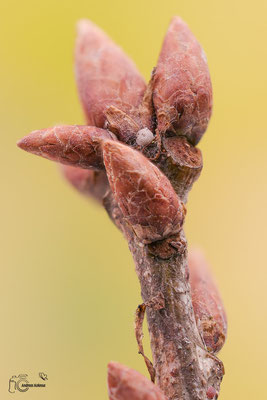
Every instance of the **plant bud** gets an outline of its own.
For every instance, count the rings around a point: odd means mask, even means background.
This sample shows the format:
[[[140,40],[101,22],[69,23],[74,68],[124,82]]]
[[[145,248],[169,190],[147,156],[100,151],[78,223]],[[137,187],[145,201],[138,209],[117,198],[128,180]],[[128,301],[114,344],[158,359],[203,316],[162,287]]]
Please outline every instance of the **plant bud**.
[[[110,400],[166,400],[166,398],[162,392],[159,387],[158,387],[138,372],[125,366],[115,362],[110,362],[108,365],[108,392]]]
[[[88,125],[93,125],[104,129],[106,120],[105,113],[107,107],[114,106],[120,110],[131,116],[136,113],[136,109],[141,103],[146,86],[144,81],[133,62],[129,59],[119,46],[118,46],[98,27],[88,20],[81,20],[78,24],[78,31],[75,54],[75,67],[77,84],[80,97],[87,119]]]
[[[171,22],[165,38],[154,75],[153,80],[153,101],[156,112],[159,132],[163,133],[169,130],[174,132],[178,135],[184,135],[194,145],[198,143],[206,129],[211,115],[212,107],[212,89],[206,57],[204,52],[200,45],[186,24],[178,17],[174,17]]]
[[[109,182],[115,198],[125,218],[132,228],[137,236],[142,242],[147,243],[160,240],[180,231],[184,222],[185,210],[183,203],[180,201],[171,184],[164,174],[144,156],[139,152],[123,144],[114,141],[106,141],[103,145],[103,156]]]
[[[217,287],[214,281],[206,260],[202,252],[198,250],[194,250],[189,253],[188,263],[189,261],[190,281],[193,307],[198,328],[200,333],[203,338],[208,350],[212,353],[217,353],[223,346],[225,342],[227,331],[227,320],[225,310]]]
[[[99,170],[104,169],[101,144],[103,140],[111,139],[115,139],[115,136],[111,133],[105,130],[88,126],[69,126],[56,126],[52,128],[34,131],[19,141],[18,146],[22,149],[29,152],[60,163],[88,169],[95,169]]]
[[[62,165],[61,169],[64,176],[68,182],[84,196],[93,198],[98,201],[102,203],[102,200],[109,187],[108,180],[105,171],[96,171],[85,169],[80,168],[67,165]]]

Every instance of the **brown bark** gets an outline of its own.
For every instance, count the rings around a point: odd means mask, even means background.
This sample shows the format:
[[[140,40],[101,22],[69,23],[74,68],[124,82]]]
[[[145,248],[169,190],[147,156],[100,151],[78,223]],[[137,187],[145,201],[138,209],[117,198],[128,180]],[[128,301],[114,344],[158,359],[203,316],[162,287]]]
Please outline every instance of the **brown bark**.
[[[142,297],[145,303],[158,294],[163,294],[165,306],[160,311],[152,308],[147,308],[147,316],[153,357],[156,374],[156,381],[169,400],[180,399],[186,400],[205,399],[208,387],[213,386],[218,392],[222,374],[221,364],[207,352],[198,332],[193,311],[187,269],[187,252],[185,248],[183,253],[177,249],[168,260],[150,253],[148,245],[141,246],[135,239],[128,236],[129,246],[135,261],[137,273],[140,281]],[[182,232],[180,237],[179,241],[183,236]]]
[[[104,203],[114,222],[123,232],[127,240],[136,265],[136,270],[141,286],[141,292],[144,303],[149,303],[151,299],[159,296],[164,299],[164,305],[161,309],[152,306],[147,308],[147,317],[156,378],[156,382],[169,400],[203,400],[207,398],[207,392],[211,390],[210,386],[214,389],[214,393],[218,394],[221,381],[224,373],[222,363],[208,351],[198,331],[193,310],[189,279],[187,259],[187,245],[183,231],[165,239],[148,244],[143,243],[133,232],[126,221],[111,194],[106,198]],[[192,182],[186,184],[180,190],[185,199]]]

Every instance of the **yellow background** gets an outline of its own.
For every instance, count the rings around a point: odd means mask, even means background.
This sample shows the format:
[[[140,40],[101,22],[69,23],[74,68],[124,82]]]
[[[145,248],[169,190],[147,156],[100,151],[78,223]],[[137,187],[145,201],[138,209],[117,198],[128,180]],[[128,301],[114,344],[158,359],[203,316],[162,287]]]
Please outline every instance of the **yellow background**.
[[[75,87],[72,59],[76,20],[83,17],[90,18],[110,34],[135,61],[147,80],[156,60],[167,25],[172,15],[179,15],[188,23],[207,53],[214,89],[214,112],[208,131],[200,145],[205,163],[203,173],[190,196],[186,225],[189,242],[203,247],[212,265],[223,296],[229,319],[229,333],[227,343],[221,354],[226,370],[221,393],[221,400],[266,398],[267,346],[266,232],[267,112],[266,108],[267,34],[267,1],[217,0],[192,1],[188,0],[124,0],[72,1],[0,0],[0,70],[1,198],[0,359],[0,399],[20,397],[30,400],[52,399],[106,399],[106,365],[109,360],[117,360],[146,374],[144,364],[137,352],[133,329],[133,313],[141,298],[132,260],[124,240],[99,207],[81,197],[62,180],[54,164],[16,149],[15,141],[32,130],[60,123],[84,123]],[[48,373],[48,388],[30,390],[25,394],[8,392],[8,380],[13,375],[28,373],[36,379],[39,372]]]

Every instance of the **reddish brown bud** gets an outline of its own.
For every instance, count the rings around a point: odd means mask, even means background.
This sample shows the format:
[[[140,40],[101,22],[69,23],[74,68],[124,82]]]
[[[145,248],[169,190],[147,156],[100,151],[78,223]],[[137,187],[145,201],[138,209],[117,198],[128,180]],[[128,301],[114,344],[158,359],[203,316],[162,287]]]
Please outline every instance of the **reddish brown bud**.
[[[31,153],[41,156],[50,160],[59,162],[64,164],[76,166],[89,169],[104,169],[101,144],[103,140],[110,139],[115,139],[115,136],[111,133],[105,130],[88,126],[56,126],[52,128],[34,131],[19,141],[18,146],[22,149]]]
[[[127,146],[115,141],[106,141],[103,146],[103,153],[108,179],[115,198],[125,218],[132,227],[139,239],[144,242],[148,243],[162,239],[180,231],[184,221],[185,209],[175,192],[170,182],[162,172],[139,152]]]
[[[62,165],[62,172],[67,181],[74,187],[83,195],[94,198],[96,200],[101,202],[104,196],[108,189],[109,185],[107,177],[105,171],[96,171],[85,169],[80,168],[67,165]]]
[[[166,400],[166,398],[162,392],[159,387],[158,387],[138,372],[125,366],[115,362],[110,362],[108,365],[108,392],[110,400]]]
[[[211,115],[212,107],[212,90],[209,72],[206,57],[204,52],[200,45],[186,24],[178,17],[173,17],[165,38],[154,75],[154,87],[153,100],[156,111],[158,123],[158,129],[161,134],[169,130],[175,132],[179,135],[185,135],[190,142],[194,144],[198,143],[206,129]]]
[[[202,252],[198,250],[189,252],[189,261],[190,280],[192,296],[192,301],[196,320],[199,331],[204,340],[208,350],[213,353],[217,353],[223,346],[226,338],[227,330],[227,320],[225,310],[217,287],[214,281],[210,270],[206,260]]]
[[[78,34],[76,43],[75,60],[76,78],[80,97],[87,119],[88,124],[104,128],[106,120],[105,114],[106,108],[112,105],[131,116],[136,110],[142,100],[146,85],[136,68],[134,64],[116,44],[99,28],[91,22],[87,20],[81,20],[78,24]]]

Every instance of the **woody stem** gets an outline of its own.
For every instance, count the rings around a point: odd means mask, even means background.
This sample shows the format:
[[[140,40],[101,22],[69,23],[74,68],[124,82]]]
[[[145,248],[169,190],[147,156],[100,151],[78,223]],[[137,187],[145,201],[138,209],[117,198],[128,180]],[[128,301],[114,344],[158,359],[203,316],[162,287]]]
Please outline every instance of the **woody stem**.
[[[135,262],[136,270],[141,286],[141,293],[144,303],[153,303],[147,310],[147,319],[154,365],[156,380],[168,400],[206,400],[208,387],[212,386],[218,394],[223,374],[223,367],[220,361],[208,353],[197,328],[192,305],[187,258],[187,245],[183,230],[178,234],[174,234],[163,240],[148,244],[142,243],[134,233],[123,217],[118,206],[110,193],[103,202],[109,214],[115,223],[122,231],[127,240]],[[172,170],[168,172],[166,167],[164,173],[170,178],[179,174],[182,184],[178,185],[177,193],[185,201],[194,180],[199,176],[201,168],[196,168],[196,161],[193,167],[185,163],[186,158],[184,152],[193,150],[187,146],[183,146],[183,153],[179,159],[177,153],[169,152],[176,163],[175,167],[177,173],[174,174],[174,164],[167,160]],[[160,306],[154,299],[160,299]],[[202,164],[201,153],[198,157]],[[162,159],[158,163],[161,168]],[[166,160],[165,154],[164,165]]]

